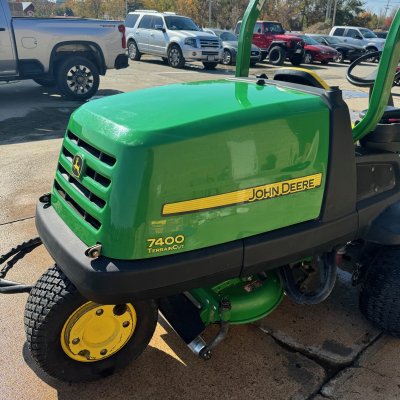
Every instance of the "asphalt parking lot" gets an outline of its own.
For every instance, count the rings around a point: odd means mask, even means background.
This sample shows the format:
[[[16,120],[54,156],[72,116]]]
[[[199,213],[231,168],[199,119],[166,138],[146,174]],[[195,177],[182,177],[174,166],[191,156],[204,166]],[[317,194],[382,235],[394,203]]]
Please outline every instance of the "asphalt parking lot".
[[[324,303],[314,306],[299,306],[286,299],[274,313],[255,324],[232,327],[227,339],[214,351],[213,358],[207,362],[197,359],[164,321],[160,318],[156,332],[147,350],[123,372],[98,382],[72,385],[58,382],[38,370],[26,347],[23,320],[24,307],[27,295],[0,296],[0,400],[101,399],[259,399],[278,400],[282,399],[389,400],[400,399],[400,340],[385,336],[362,317],[357,306],[358,297],[357,288],[352,287],[350,273],[341,270],[333,295]],[[37,198],[51,187],[61,141],[69,116],[80,103],[61,98],[55,90],[42,87],[31,81],[0,84],[0,255],[22,241],[35,236],[34,216]],[[234,68],[221,67],[214,71],[204,71],[199,63],[188,64],[183,70],[173,70],[156,58],[144,57],[141,62],[131,62],[129,69],[110,71],[102,78],[98,96],[107,96],[154,86],[183,82],[234,77]],[[347,65],[315,65],[305,67],[315,71],[331,85],[342,88],[353,117],[368,104],[367,90],[353,87],[344,79]],[[9,277],[19,281],[33,283],[53,263],[44,248],[40,247],[27,256],[11,273]],[[265,73],[271,78],[277,69],[264,63],[250,70],[251,75]],[[394,104],[400,106],[399,89],[395,88]],[[215,331],[212,326],[206,330],[206,337],[211,337]],[[370,64],[363,67],[367,74],[374,66]]]

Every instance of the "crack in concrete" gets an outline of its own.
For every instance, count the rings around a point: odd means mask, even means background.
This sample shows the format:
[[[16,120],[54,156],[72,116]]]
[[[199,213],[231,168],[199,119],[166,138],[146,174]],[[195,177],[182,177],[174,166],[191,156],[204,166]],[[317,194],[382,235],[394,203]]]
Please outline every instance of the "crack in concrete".
[[[31,219],[35,218],[35,214],[34,216],[31,216],[19,219],[13,221],[9,221],[2,223],[0,223],[0,227],[13,224],[14,223],[20,222]]]
[[[323,387],[336,378],[345,370],[349,368],[367,368],[362,366],[356,365],[360,358],[368,348],[372,346],[381,338],[383,334],[381,333],[367,345],[364,349],[359,352],[355,358],[351,362],[340,364],[335,364],[331,363],[325,359],[322,359],[316,355],[311,354],[301,349],[294,347],[287,343],[282,341],[275,337],[272,333],[265,329],[258,327],[261,331],[271,337],[274,341],[274,342],[287,351],[294,353],[298,353],[302,355],[308,359],[316,363],[324,369],[326,376],[320,387],[317,391],[312,393],[306,400],[312,400],[315,396],[319,395],[327,399],[333,398],[330,396],[324,395],[322,392]]]
[[[358,368],[364,368],[364,367],[357,365],[356,365],[360,359],[363,354],[380,339],[383,335],[383,333],[380,333],[377,337],[370,342],[364,349],[360,351],[353,361],[351,363],[343,364],[342,366],[338,366],[338,369],[334,375],[330,376],[329,377],[327,373],[327,379],[322,383],[318,392],[318,394],[324,397],[329,398],[331,397],[324,395],[322,391],[324,386],[328,384],[330,382],[339,377],[339,375],[345,371],[346,369],[351,368],[357,369]],[[324,366],[320,364],[322,367]],[[312,399],[308,399],[306,400],[310,400]]]

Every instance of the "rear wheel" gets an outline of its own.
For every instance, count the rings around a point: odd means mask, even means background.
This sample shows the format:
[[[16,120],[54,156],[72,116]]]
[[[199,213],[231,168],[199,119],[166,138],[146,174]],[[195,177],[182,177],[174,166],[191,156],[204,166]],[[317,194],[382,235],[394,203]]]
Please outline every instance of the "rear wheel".
[[[280,46],[276,46],[272,48],[269,53],[269,60],[270,64],[279,66],[283,64],[285,60],[286,54],[285,50],[281,47]]]
[[[337,63],[344,63],[345,58],[344,53],[342,50],[338,50],[337,53],[338,54],[334,57],[334,61]]]
[[[217,62],[203,62],[204,69],[209,70],[214,70],[218,64]]]
[[[375,325],[381,329],[386,333],[400,338],[400,247],[384,247],[377,252],[372,262],[368,267],[362,286],[360,293],[359,304],[361,312]]]
[[[171,67],[176,68],[183,68],[185,64],[185,60],[183,56],[182,52],[179,46],[177,45],[173,45],[169,48],[168,53],[168,62]]]
[[[311,53],[310,52],[306,52],[304,56],[304,62],[308,64],[312,64],[313,62],[313,57]]]
[[[84,100],[93,96],[97,91],[100,81],[99,72],[97,66],[87,58],[77,56],[68,58],[59,65],[58,72],[56,77],[57,85],[62,94],[71,99],[78,100]]]
[[[110,375],[137,357],[144,351],[154,332],[158,316],[156,303],[152,301],[145,301],[114,305],[102,305],[89,301],[82,296],[58,267],[54,266],[45,273],[34,286],[28,298],[25,313],[25,326],[28,345],[33,358],[44,371],[51,376],[64,381],[73,382],[94,380]]]
[[[141,57],[141,53],[140,53],[136,43],[134,40],[128,42],[128,54],[130,59],[135,61],[139,61]]]

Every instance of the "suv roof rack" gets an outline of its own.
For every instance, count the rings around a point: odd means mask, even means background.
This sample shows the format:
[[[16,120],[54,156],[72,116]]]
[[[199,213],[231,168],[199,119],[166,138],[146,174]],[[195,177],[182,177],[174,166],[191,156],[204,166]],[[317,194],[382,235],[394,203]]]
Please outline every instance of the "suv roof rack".
[[[163,14],[172,15],[177,15],[176,12],[163,12]]]
[[[155,10],[145,9],[138,9],[133,12],[144,12],[153,13],[157,13],[160,11]]]

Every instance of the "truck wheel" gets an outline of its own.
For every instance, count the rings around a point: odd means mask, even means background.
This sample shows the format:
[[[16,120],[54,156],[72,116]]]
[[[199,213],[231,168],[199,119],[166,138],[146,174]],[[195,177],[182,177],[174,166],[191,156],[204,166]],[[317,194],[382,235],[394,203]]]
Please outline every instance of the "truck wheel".
[[[221,62],[224,65],[232,65],[232,54],[230,50],[226,49],[224,49]]]
[[[141,53],[140,53],[136,43],[136,42],[132,40],[128,42],[128,54],[130,59],[135,61],[139,61],[141,57]]]
[[[171,67],[176,68],[183,68],[185,64],[185,60],[183,56],[182,52],[179,46],[174,44],[173,46],[172,44],[168,50],[168,62]]]
[[[110,375],[130,362],[142,353],[148,344],[155,330],[158,315],[156,303],[152,301],[141,301],[124,304],[112,305],[102,305],[89,301],[82,296],[58,267],[54,266],[44,273],[31,291],[26,304],[24,320],[28,346],[32,356],[43,371],[55,378],[65,381],[74,382],[94,380]]]
[[[386,333],[400,338],[400,248],[384,247],[377,252],[375,257],[367,269],[360,293],[359,304],[361,312],[375,325],[381,329]]]
[[[304,62],[308,64],[312,64],[313,62],[313,57],[311,53],[310,52],[306,52],[304,56]]]
[[[204,69],[209,70],[214,70],[218,64],[217,62],[203,62]]]
[[[344,63],[345,58],[344,53],[342,50],[337,50],[337,54],[334,58],[334,61],[337,63]]]
[[[96,65],[87,58],[78,56],[68,58],[59,65],[58,72],[56,77],[57,85],[62,94],[71,99],[78,100],[84,100],[93,96],[97,91],[100,82],[98,69]]]
[[[296,55],[291,58],[290,61],[293,66],[297,66],[301,65],[301,64],[303,60],[303,56],[300,54],[298,55]]]
[[[279,66],[283,64],[285,60],[286,56],[285,51],[282,47],[278,46],[276,46],[272,48],[269,53],[269,60],[270,64]]]
[[[33,78],[34,82],[44,87],[52,87],[56,85],[56,83],[55,79],[51,76],[47,77]]]

